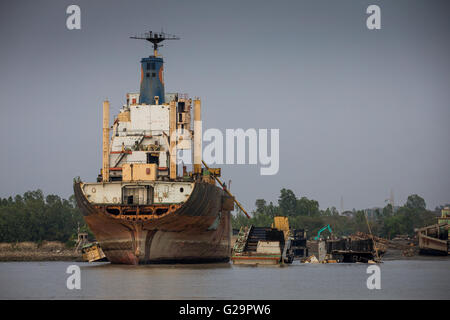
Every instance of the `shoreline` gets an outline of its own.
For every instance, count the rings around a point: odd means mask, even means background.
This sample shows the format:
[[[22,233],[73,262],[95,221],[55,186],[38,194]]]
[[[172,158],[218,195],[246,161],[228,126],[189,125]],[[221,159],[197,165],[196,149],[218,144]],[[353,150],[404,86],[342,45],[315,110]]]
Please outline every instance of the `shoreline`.
[[[28,242],[10,243],[0,243],[0,262],[17,261],[15,262],[25,261],[72,261],[79,262],[83,261],[81,252],[75,252],[75,248],[69,248],[63,243],[55,241],[44,241],[41,243]]]
[[[74,248],[69,248],[63,243],[54,241],[53,242],[45,241],[39,244],[31,242],[11,243],[0,243],[0,262],[27,262],[50,261],[62,261],[83,262],[81,251],[76,253]],[[445,260],[450,256],[443,256],[421,255],[417,253],[407,256],[403,255],[403,250],[395,248],[388,248],[386,252],[383,256],[381,261],[397,261],[401,260],[405,261],[412,260]]]
[[[43,262],[47,261],[50,262],[55,262],[59,261],[64,262],[85,262],[82,258],[81,253],[77,253],[72,250],[65,250],[58,252],[51,252],[45,251],[41,252],[37,251],[18,251],[0,252],[0,262]],[[382,262],[393,261],[406,261],[423,260],[432,261],[445,260],[449,259],[449,256],[416,255],[407,257],[400,254],[387,254],[383,259],[382,257]]]
[[[52,262],[56,262],[60,261],[65,262],[84,262],[81,256],[73,255],[74,254],[63,255],[57,254],[59,255],[44,255],[38,254],[40,255],[34,255],[32,256],[28,255],[24,256],[16,255],[0,255],[0,262],[43,262],[47,261]]]

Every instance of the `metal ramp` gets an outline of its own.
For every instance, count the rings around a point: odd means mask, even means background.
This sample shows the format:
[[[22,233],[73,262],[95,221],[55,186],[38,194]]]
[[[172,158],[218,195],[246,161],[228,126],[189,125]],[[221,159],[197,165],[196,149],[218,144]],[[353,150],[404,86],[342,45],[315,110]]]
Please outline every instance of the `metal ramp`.
[[[248,237],[249,233],[251,232],[252,226],[248,227],[241,227],[237,238],[233,248],[233,251],[237,253],[241,253],[245,250]]]
[[[266,233],[265,228],[257,227],[253,227],[250,232],[248,238],[245,249],[245,251],[252,252],[256,252],[258,241],[266,241]]]
[[[274,228],[249,226],[251,227],[241,227],[238,237],[233,248],[232,259],[234,264],[269,264],[292,263],[293,255],[290,245],[290,239],[285,240],[284,232]]]
[[[280,248],[283,252],[284,246],[284,236],[283,232],[275,229],[264,227],[251,227],[246,244],[245,251],[250,252],[256,252],[257,246],[259,241],[280,241]]]

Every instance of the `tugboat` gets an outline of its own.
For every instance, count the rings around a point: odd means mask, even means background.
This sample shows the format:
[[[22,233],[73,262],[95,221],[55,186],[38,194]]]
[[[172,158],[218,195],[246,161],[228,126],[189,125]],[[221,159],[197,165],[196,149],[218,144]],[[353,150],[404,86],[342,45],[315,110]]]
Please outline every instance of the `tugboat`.
[[[90,229],[93,233],[110,263],[125,264],[226,262],[230,260],[231,214],[235,203],[239,204],[229,192],[224,184],[216,185],[220,172],[219,168],[202,167],[202,145],[201,100],[197,98],[192,99],[182,93],[166,93],[163,74],[163,59],[157,50],[163,40],[178,40],[175,36],[151,31],[140,36],[130,38],[146,40],[153,44],[153,55],[141,59],[140,93],[127,93],[125,103],[110,127],[109,101],[103,101],[103,153],[102,168],[96,182],[84,183],[78,177],[74,182],[74,190],[77,203]],[[191,171],[177,163],[177,150],[190,150],[194,160]],[[190,118],[193,107],[193,126]]]

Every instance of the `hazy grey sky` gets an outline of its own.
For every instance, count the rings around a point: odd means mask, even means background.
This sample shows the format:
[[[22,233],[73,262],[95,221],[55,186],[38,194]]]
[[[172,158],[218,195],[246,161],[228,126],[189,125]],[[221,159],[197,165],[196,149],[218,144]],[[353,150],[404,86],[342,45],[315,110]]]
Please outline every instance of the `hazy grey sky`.
[[[0,5],[0,95],[1,99],[0,136],[0,198],[37,188],[66,197],[72,194],[72,178],[79,175],[85,181],[95,181],[101,165],[101,101],[108,96],[115,114],[125,101],[125,93],[139,91],[139,60],[151,53],[151,47],[143,41],[131,40],[129,36],[152,29],[178,34],[183,40],[167,42],[161,50],[165,60],[165,76],[166,92],[185,92],[202,98],[204,128],[280,128],[280,170],[276,176],[260,176],[258,165],[221,166],[225,181],[232,179],[231,189],[247,208],[253,208],[257,197],[276,202],[281,188],[290,188],[299,196],[305,196],[318,200],[322,209],[333,205],[339,209],[342,195],[345,209],[383,206],[393,188],[397,204],[403,204],[409,194],[416,193],[424,197],[429,208],[450,201],[450,34],[450,1],[355,1],[165,1],[2,1]],[[81,7],[81,30],[69,31],[66,27],[66,7],[74,3]],[[380,5],[382,30],[371,31],[366,28],[366,8],[372,4]]]

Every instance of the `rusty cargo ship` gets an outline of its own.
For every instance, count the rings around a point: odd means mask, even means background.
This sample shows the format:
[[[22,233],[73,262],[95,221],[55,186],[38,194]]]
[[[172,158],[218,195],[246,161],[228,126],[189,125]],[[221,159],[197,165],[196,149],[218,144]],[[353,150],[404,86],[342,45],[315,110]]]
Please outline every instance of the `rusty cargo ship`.
[[[133,38],[147,40],[153,44],[153,55],[141,59],[140,92],[126,94],[126,102],[110,125],[108,100],[103,102],[103,147],[102,168],[96,182],[84,183],[79,178],[74,181],[74,191],[77,203],[87,224],[95,236],[110,263],[127,264],[168,263],[195,263],[229,261],[231,252],[230,244],[231,232],[230,212],[234,207],[234,199],[222,184],[216,185],[217,178],[220,174],[220,169],[212,169],[202,166],[201,100],[197,98],[191,99],[185,94],[165,93],[163,73],[163,59],[158,52],[159,42],[178,38],[162,33],[148,32],[142,36]],[[177,151],[190,153],[194,162],[189,168],[177,160]],[[195,115],[191,120],[191,109]]]

